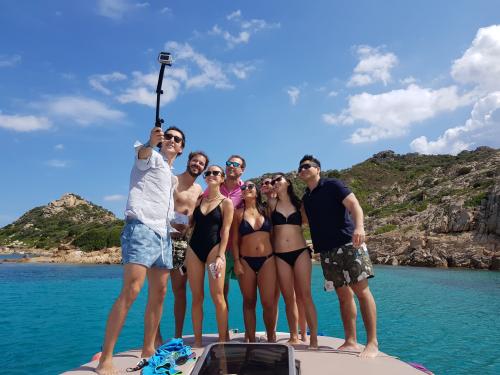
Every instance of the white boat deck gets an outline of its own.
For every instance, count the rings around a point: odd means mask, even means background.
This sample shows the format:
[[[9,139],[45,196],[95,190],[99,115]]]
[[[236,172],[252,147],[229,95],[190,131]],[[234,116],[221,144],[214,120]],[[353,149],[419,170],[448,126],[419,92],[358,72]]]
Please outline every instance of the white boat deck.
[[[300,361],[301,375],[335,374],[364,375],[368,374],[373,375],[383,374],[388,375],[421,375],[425,374],[395,357],[382,353],[373,359],[360,359],[356,353],[339,352],[335,349],[342,344],[343,340],[326,336],[318,336],[320,350],[308,350],[306,345],[294,346],[295,358]],[[140,372],[126,373],[126,368],[135,366],[139,359],[141,352],[137,349],[115,354],[114,359],[115,366],[124,374],[140,374]],[[85,364],[73,370],[63,373],[69,375],[84,375],[95,374],[94,370],[97,365],[97,360]],[[190,374],[195,365],[194,361],[179,367],[183,374]],[[203,344],[208,345],[217,341],[217,335],[203,335]],[[244,333],[231,334],[231,342],[243,342]],[[277,333],[278,343],[286,343],[289,337],[288,333]],[[183,341],[187,345],[193,345],[193,336],[186,336]],[[203,348],[193,348],[199,358],[203,352]]]

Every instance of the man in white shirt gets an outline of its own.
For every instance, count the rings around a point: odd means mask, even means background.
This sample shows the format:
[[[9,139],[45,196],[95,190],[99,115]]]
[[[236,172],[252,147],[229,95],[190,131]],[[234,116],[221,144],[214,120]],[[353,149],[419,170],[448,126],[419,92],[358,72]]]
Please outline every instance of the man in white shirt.
[[[156,127],[151,130],[149,144],[144,145],[135,142],[136,158],[131,173],[129,195],[125,212],[126,224],[121,235],[122,253],[122,262],[124,266],[124,277],[122,289],[109,314],[102,353],[96,372],[102,375],[117,374],[117,370],[112,363],[113,350],[129,310],[139,293],[147,275],[148,281],[148,302],[145,314],[144,341],[139,369],[148,363],[145,359],[153,355],[155,351],[154,342],[161,316],[169,271],[172,267],[172,248],[170,234],[170,222],[174,217],[174,205],[173,194],[177,180],[170,169],[177,156],[182,153],[185,143],[184,133],[176,127],[169,127],[164,134],[161,128]],[[154,149],[155,144],[160,146],[159,152]]]

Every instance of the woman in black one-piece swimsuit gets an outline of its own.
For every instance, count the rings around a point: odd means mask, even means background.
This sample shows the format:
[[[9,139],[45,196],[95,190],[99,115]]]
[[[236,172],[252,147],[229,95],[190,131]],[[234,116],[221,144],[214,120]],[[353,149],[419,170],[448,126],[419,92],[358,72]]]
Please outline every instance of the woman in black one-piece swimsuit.
[[[206,183],[208,187],[208,196],[203,196],[193,213],[194,229],[191,237],[186,255],[186,264],[188,271],[188,279],[192,294],[192,321],[195,340],[194,347],[202,347],[203,294],[204,288],[205,270],[211,264],[215,264],[215,278],[209,269],[209,282],[210,292],[215,308],[220,342],[227,341],[226,334],[228,319],[228,312],[223,293],[225,272],[225,255],[234,208],[232,202],[220,193],[220,186],[224,181],[224,171],[218,166],[210,166],[204,174]]]

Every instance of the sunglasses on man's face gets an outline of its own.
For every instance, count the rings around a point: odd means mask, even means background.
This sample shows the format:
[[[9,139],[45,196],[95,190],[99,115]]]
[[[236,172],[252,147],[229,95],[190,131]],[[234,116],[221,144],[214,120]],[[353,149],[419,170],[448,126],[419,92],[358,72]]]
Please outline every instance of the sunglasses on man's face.
[[[245,184],[247,185],[243,185],[239,188],[243,191],[247,189],[250,190],[255,189],[255,184]]]
[[[237,162],[231,161],[226,161],[226,165],[227,167],[231,167],[231,166],[235,168],[241,167],[240,166],[241,164]]]
[[[310,169],[312,167],[316,167],[316,165],[314,164],[307,163],[300,165],[298,169],[299,174],[303,169],[309,170],[307,169]]]
[[[209,171],[211,170],[204,172],[204,177],[208,177],[214,175],[212,176],[217,176],[222,175],[222,172],[220,171]]]
[[[274,179],[270,182],[273,187],[277,182],[278,182],[282,181],[283,177],[281,176],[278,177]]]
[[[182,138],[169,133],[164,134],[164,136],[165,140],[171,140],[173,137],[173,139],[176,143],[180,143],[182,142]]]

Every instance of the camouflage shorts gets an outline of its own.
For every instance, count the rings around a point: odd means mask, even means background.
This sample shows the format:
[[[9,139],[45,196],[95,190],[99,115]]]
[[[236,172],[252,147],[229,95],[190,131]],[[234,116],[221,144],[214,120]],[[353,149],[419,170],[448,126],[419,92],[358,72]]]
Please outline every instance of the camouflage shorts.
[[[329,251],[320,253],[321,264],[325,281],[324,290],[330,291],[343,286],[351,285],[366,279],[374,277],[374,270],[369,256],[367,247],[364,243],[357,249],[353,247],[352,242],[336,248]]]
[[[188,244],[186,239],[173,239],[172,244],[173,269],[180,269],[184,264],[187,248]]]

